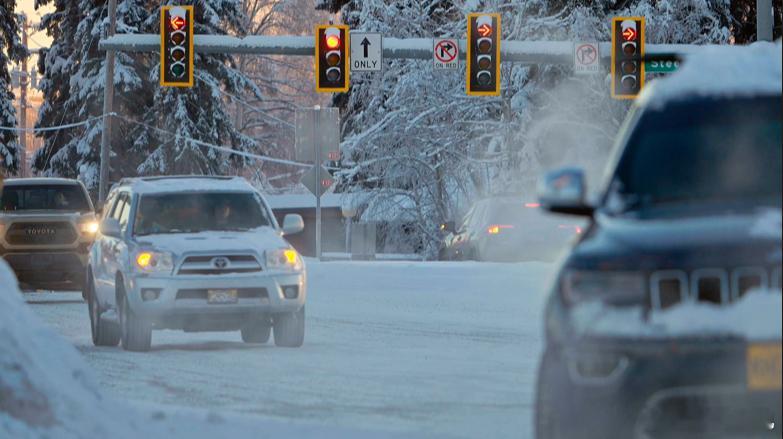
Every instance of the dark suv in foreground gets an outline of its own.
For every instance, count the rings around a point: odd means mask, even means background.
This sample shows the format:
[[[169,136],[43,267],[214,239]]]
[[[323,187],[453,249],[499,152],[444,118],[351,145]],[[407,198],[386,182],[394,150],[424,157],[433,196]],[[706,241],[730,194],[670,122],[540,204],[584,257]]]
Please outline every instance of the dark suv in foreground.
[[[556,213],[586,216],[591,221],[560,269],[545,310],[546,345],[538,375],[535,424],[537,438],[770,437],[781,437],[781,98],[779,77],[776,93],[698,94],[667,100],[651,98],[636,103],[620,134],[619,143],[599,202],[586,203],[583,172],[567,168],[546,175],[539,190],[542,207]]]
[[[10,265],[23,287],[32,288],[66,289],[81,290],[88,254],[98,228],[91,200],[83,184],[76,180],[53,178],[7,179],[0,191],[0,256]]]

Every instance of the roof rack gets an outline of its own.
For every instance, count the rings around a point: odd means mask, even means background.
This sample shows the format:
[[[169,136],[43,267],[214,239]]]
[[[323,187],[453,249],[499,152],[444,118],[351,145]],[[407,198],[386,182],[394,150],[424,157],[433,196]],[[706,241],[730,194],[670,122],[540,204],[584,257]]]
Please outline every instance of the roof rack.
[[[141,181],[150,182],[173,179],[202,179],[227,180],[231,180],[237,178],[233,176],[221,176],[199,175],[172,175],[168,176],[160,176],[138,177],[126,177],[121,179],[117,184],[121,185],[125,184],[129,184],[136,181]]]

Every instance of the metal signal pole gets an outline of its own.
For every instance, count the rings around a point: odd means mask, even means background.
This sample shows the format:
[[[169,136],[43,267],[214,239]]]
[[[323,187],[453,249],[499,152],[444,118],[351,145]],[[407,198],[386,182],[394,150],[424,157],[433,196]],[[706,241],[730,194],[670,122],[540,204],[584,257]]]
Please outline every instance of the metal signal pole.
[[[773,37],[773,13],[772,0],[757,0],[756,4],[757,8],[757,41],[772,41]]]
[[[27,87],[29,86],[27,66],[27,54],[22,59],[21,67],[20,84],[20,127],[22,130],[19,135],[20,139],[20,144],[21,150],[19,155],[20,159],[19,172],[20,177],[27,177],[27,134],[26,130],[27,126]],[[28,46],[28,23],[26,15],[22,14],[22,44],[27,51]]]
[[[104,116],[103,121],[103,127],[101,139],[100,162],[99,187],[99,202],[104,203],[108,189],[110,152],[111,126],[111,116],[108,115],[113,111],[114,83],[113,85],[115,53],[113,49],[106,50],[105,83],[103,112]],[[116,29],[116,0],[109,0],[108,15],[109,13],[110,24],[107,37],[114,36]]]

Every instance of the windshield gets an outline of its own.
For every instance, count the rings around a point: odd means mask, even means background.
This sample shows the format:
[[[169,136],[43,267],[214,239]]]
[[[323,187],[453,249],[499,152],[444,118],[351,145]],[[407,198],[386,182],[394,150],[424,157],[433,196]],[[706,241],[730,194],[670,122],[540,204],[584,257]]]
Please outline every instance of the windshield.
[[[5,212],[37,210],[45,210],[89,212],[91,208],[87,196],[80,186],[74,185],[30,185],[28,186],[8,186],[3,189],[0,201],[0,208]]]
[[[701,102],[697,105],[680,105],[645,114],[636,129],[620,162],[613,186],[616,193],[623,201],[624,210],[670,204],[727,202],[731,204],[741,203],[760,204],[780,203],[781,193],[781,108],[779,99],[757,99],[726,102]]]
[[[193,233],[207,231],[239,231],[272,225],[259,197],[252,193],[230,193],[212,192],[210,193],[184,193],[153,195],[145,195],[141,197],[140,204],[136,214],[134,235],[142,235],[172,233]]]

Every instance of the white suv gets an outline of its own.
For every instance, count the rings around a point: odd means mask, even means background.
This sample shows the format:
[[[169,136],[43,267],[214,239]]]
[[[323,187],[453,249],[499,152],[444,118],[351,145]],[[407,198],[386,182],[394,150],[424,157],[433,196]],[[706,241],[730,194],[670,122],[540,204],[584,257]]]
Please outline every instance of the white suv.
[[[240,330],[244,341],[250,343],[265,343],[274,327],[274,341],[277,346],[298,347],[303,344],[305,325],[306,274],[302,257],[283,239],[283,235],[298,233],[304,228],[300,215],[287,215],[281,230],[262,195],[242,178],[181,176],[124,179],[110,191],[104,207],[99,231],[88,261],[85,286],[94,344],[114,346],[120,341],[125,350],[146,351],[151,347],[151,329],[181,329],[187,331],[225,331]]]

